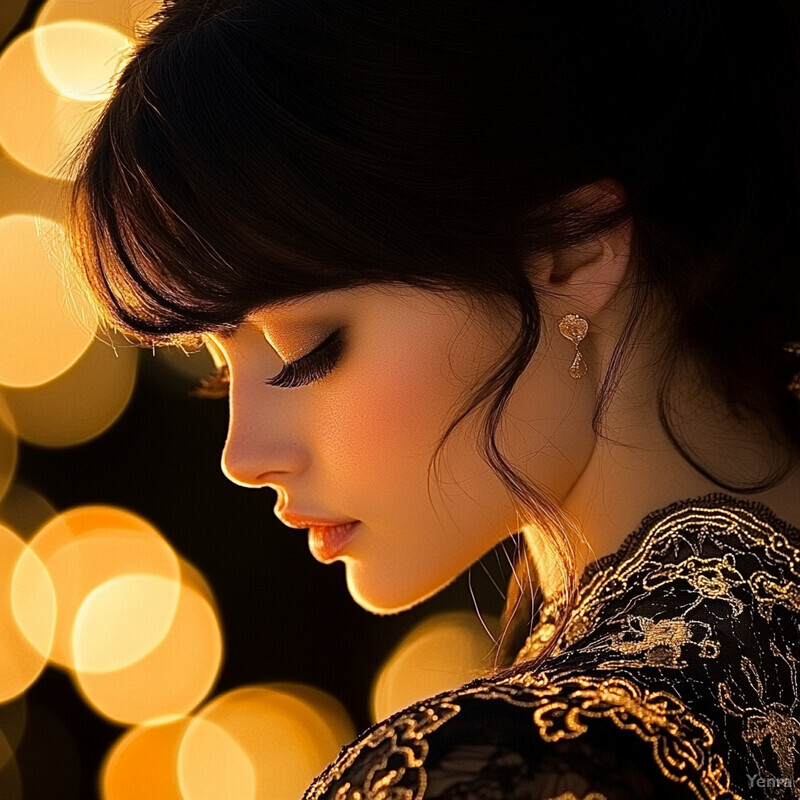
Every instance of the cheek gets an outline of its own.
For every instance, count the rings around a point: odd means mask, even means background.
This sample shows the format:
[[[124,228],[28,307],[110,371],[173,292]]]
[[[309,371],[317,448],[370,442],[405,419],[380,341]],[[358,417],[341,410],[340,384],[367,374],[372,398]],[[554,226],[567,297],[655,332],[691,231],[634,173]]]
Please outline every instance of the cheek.
[[[326,394],[324,417],[319,420],[319,440],[326,468],[344,477],[344,484],[352,488],[362,482],[364,488],[376,486],[380,478],[406,474],[409,478],[421,468],[426,469],[444,425],[448,420],[448,412],[453,400],[453,389],[448,392],[443,383],[440,368],[435,362],[422,369],[399,358],[388,365],[356,375],[349,376],[340,389],[333,388]]]

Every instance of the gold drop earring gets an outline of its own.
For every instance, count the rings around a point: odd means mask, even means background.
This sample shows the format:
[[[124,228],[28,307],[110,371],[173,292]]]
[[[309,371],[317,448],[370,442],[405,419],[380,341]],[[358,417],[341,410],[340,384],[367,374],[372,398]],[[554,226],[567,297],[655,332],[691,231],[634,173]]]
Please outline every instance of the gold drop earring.
[[[575,356],[572,363],[569,368],[569,373],[573,378],[578,379],[582,377],[587,371],[587,367],[582,354],[579,349],[579,345],[587,335],[589,325],[587,320],[576,314],[566,314],[559,320],[558,327],[561,334],[575,345]]]

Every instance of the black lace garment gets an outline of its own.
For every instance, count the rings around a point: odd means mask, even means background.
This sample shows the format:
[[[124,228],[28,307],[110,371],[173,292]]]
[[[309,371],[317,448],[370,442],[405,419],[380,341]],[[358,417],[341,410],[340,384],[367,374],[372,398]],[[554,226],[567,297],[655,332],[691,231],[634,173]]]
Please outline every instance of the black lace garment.
[[[800,698],[798,694],[798,663],[800,659],[800,531],[780,520],[764,505],[718,493],[676,503],[648,515],[615,553],[590,564],[581,577],[579,598],[560,649],[536,672],[525,667],[551,633],[557,599],[544,606],[534,630],[512,669],[413,705],[363,733],[307,790],[305,800],[683,800],[781,800],[800,797]]]

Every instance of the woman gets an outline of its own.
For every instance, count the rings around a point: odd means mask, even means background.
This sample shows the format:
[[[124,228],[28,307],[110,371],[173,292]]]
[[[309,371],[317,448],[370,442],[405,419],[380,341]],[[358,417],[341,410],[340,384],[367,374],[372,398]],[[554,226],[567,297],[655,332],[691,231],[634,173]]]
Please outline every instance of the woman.
[[[321,562],[343,560],[353,599],[378,614],[401,610],[430,597],[505,537],[522,531],[527,547],[511,581],[502,642],[504,669],[451,693],[417,704],[363,734],[308,790],[308,798],[788,798],[800,791],[798,673],[800,608],[800,405],[797,398],[800,340],[798,64],[789,13],[775,0],[750,8],[725,2],[547,2],[299,0],[171,0],[146,33],[78,162],[73,208],[75,244],[89,287],[111,323],[150,344],[204,337],[224,365],[209,392],[229,388],[231,417],[222,468],[238,484],[277,490],[276,514],[289,526],[309,529],[310,550]]]

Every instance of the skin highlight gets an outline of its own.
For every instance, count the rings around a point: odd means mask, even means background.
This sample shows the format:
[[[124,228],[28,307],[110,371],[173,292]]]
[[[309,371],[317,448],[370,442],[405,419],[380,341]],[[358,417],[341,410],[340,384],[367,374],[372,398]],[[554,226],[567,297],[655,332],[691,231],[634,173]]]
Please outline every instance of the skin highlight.
[[[231,416],[222,469],[234,482],[251,487],[271,486],[280,495],[276,509],[333,519],[352,518],[362,521],[360,533],[342,555],[352,596],[365,608],[380,613],[400,611],[435,593],[501,540],[518,529],[516,511],[503,484],[477,454],[475,428],[466,424],[447,441],[439,481],[429,480],[429,465],[434,448],[462,395],[498,359],[508,332],[493,326],[461,297],[417,289],[372,286],[320,294],[252,314],[231,336],[212,338],[229,367]],[[327,332],[343,322],[346,326],[344,354],[334,370],[315,384],[289,389],[266,386],[263,381],[279,371],[286,355],[280,347],[299,348],[300,330],[316,326]],[[569,467],[563,451],[551,450],[541,458],[549,474],[568,481]],[[545,437],[539,427],[527,426],[525,451],[544,448]],[[556,423],[559,416],[554,408],[541,407],[539,415]]]

